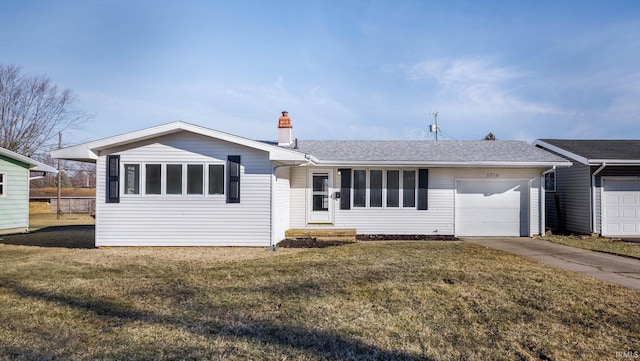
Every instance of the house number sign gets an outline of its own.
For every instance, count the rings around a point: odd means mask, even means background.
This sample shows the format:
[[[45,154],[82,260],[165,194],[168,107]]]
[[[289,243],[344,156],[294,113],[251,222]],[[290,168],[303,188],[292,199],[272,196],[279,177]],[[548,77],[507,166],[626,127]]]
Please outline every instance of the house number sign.
[[[489,178],[499,178],[499,173],[494,173],[490,172],[486,174],[486,177]]]

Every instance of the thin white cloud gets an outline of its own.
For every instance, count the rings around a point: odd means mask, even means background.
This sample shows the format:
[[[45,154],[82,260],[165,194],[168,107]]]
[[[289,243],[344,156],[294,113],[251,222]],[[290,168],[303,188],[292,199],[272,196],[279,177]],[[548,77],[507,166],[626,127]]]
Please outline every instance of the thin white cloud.
[[[439,100],[461,114],[483,114],[488,115],[523,114],[567,114],[567,112],[552,105],[529,101],[518,95],[518,90],[526,85],[530,78],[528,74],[500,64],[497,60],[489,57],[472,57],[468,58],[427,60],[405,67],[407,76],[412,81],[431,81],[436,82],[434,92]]]

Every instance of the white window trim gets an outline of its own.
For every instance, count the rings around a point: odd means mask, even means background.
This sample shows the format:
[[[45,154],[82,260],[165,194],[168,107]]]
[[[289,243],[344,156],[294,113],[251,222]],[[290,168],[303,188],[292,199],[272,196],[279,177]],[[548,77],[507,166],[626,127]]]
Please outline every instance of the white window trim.
[[[227,183],[228,172],[228,168],[225,162],[222,161],[218,162],[209,162],[205,163],[204,177],[205,177],[204,181],[205,191],[205,197],[220,197],[226,200],[227,188],[228,184]],[[209,194],[209,165],[221,165],[223,168],[223,194],[216,193],[218,194]]]
[[[367,187],[366,191],[367,197],[367,208],[376,209],[383,209],[385,205],[385,193],[386,195],[385,186],[385,176],[386,170],[379,168],[371,168],[367,170],[367,176],[366,181]],[[371,206],[371,170],[376,171],[381,171],[382,175],[382,185],[381,183],[382,201],[381,206]]]
[[[401,203],[399,208],[410,209],[417,209],[417,205],[418,183],[418,170],[411,168],[401,169],[400,174],[400,195]],[[414,173],[414,206],[404,206],[404,171],[413,171]]]
[[[205,166],[205,163],[201,162],[189,162],[187,163],[183,163],[183,195],[189,197],[203,197],[207,191],[207,185],[205,182],[205,174],[207,170]],[[188,194],[188,167],[191,165],[198,165],[202,166],[203,171],[202,178],[202,193],[196,193]]]
[[[144,170],[142,176],[140,177],[141,185],[142,192],[141,192],[144,197],[159,197],[164,196],[165,184],[165,175],[164,164],[160,162],[143,162],[142,167]],[[146,165],[160,165],[160,194],[147,194],[146,183]]]
[[[120,185],[120,198],[130,198],[141,197],[143,189],[142,188],[143,183],[142,182],[142,177],[143,169],[142,163],[138,162],[123,162],[121,159],[120,164],[120,169],[119,171],[121,176]],[[130,194],[126,193],[126,177],[125,173],[126,165],[138,165],[138,173],[139,171],[138,178],[139,182],[138,187],[138,194]]]
[[[352,191],[351,198],[351,209],[365,209],[369,208],[369,173],[367,168],[354,168],[352,171],[352,183],[351,187]],[[364,206],[356,206],[355,204],[356,186],[355,188],[356,183],[356,179],[355,172],[358,171],[365,171],[365,202]]]
[[[552,171],[545,174],[544,175],[542,181],[544,190],[549,193],[553,193],[557,192],[557,175],[555,170]],[[546,180],[548,175],[551,175],[552,173],[554,178],[553,183],[553,189],[547,189],[546,186]]]
[[[180,162],[167,162],[163,164],[162,169],[163,167],[164,172],[162,172],[162,181],[163,187],[161,191],[163,196],[170,197],[182,197],[186,196],[186,183],[185,185],[186,177],[186,163]],[[167,193],[167,188],[168,166],[171,165],[181,165],[181,194],[171,194]]]
[[[227,189],[227,181],[226,183],[228,168],[225,162],[221,161],[215,162],[141,162],[129,161],[125,162],[121,161],[120,168],[120,173],[122,177],[120,184],[120,197],[129,198],[144,197],[148,198],[161,197],[203,197],[222,198],[226,199]],[[187,193],[188,165],[201,165],[203,168],[203,176],[202,181],[203,189],[203,193],[191,194]],[[166,190],[167,180],[167,165],[181,165],[182,194],[167,194]],[[209,165],[218,165],[223,167],[223,194],[209,194]],[[146,183],[146,165],[160,165],[160,194],[147,194]],[[138,186],[139,194],[127,194],[125,191],[126,186],[125,177],[125,165],[139,165],[139,182]],[[5,194],[6,192],[6,184],[5,186]]]
[[[380,209],[398,210],[405,209],[417,209],[418,205],[418,181],[419,173],[417,168],[354,168],[352,173],[351,196],[351,209],[373,209],[371,210]],[[382,207],[370,207],[370,183],[371,179],[370,172],[372,170],[378,170],[382,171]],[[399,176],[398,203],[399,203],[397,207],[391,207],[387,205],[388,181],[387,172],[389,171],[398,171]],[[354,202],[355,196],[355,170],[365,171],[366,182],[365,197],[365,206],[355,206]],[[415,175],[414,178],[414,206],[404,206],[404,171],[413,171]]]

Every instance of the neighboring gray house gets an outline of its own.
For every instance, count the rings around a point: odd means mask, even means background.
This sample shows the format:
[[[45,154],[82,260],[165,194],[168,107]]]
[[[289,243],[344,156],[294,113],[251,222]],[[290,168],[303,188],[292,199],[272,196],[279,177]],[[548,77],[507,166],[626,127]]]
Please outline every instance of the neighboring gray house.
[[[542,173],[556,167],[570,166],[569,161],[521,141],[312,141],[292,139],[290,118],[284,112],[278,124],[278,142],[256,141],[182,122],[176,122],[54,151],[52,157],[97,162],[96,246],[271,246],[282,240],[287,229],[354,229],[361,234],[413,234],[475,236],[530,236],[544,232]]]
[[[23,232],[28,231],[29,221],[29,180],[41,177],[43,173],[50,172],[55,173],[57,172],[54,168],[42,163],[0,147],[0,234]],[[31,177],[31,172],[42,172],[37,176]]]
[[[556,139],[540,139],[533,142],[536,146],[561,156],[573,162],[573,167],[556,169],[555,174],[548,174],[549,187],[546,194],[547,224],[549,228],[584,234],[594,233],[612,237],[629,236],[640,236],[640,140],[578,140]]]

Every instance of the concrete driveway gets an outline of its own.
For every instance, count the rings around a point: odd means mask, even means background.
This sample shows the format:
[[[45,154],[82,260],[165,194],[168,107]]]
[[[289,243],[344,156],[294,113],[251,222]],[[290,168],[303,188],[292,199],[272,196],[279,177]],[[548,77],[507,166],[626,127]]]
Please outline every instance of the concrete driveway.
[[[640,260],[566,246],[542,240],[529,238],[495,237],[464,237],[464,241],[481,245],[518,255],[556,267],[572,271],[612,283],[640,291]]]

